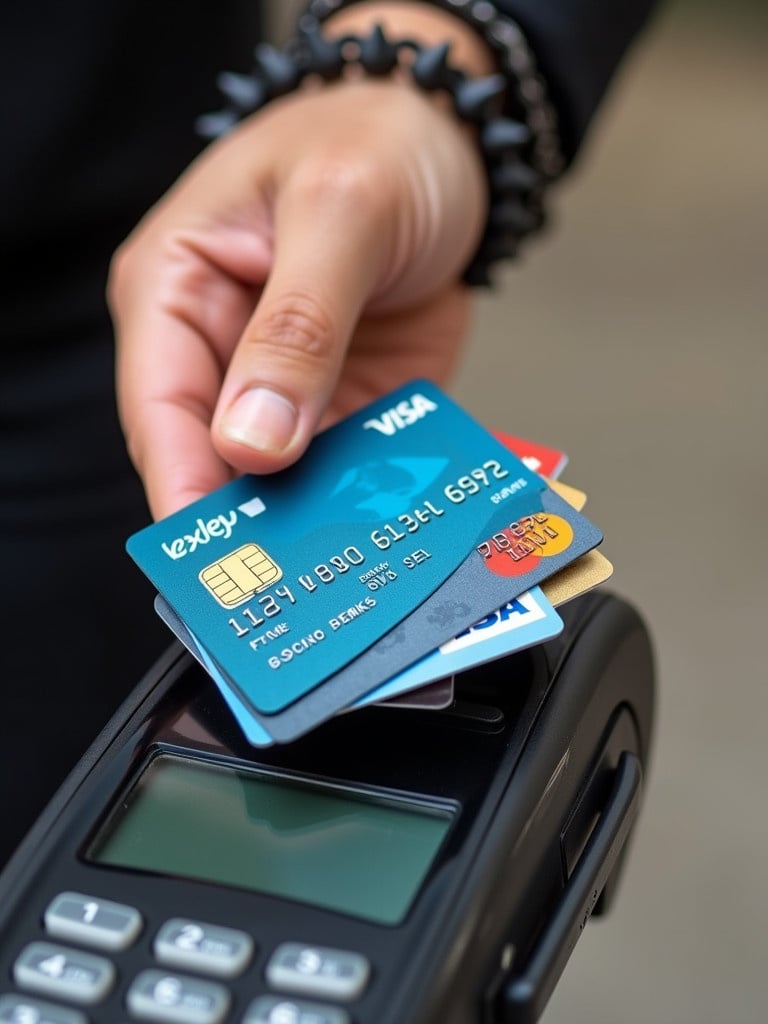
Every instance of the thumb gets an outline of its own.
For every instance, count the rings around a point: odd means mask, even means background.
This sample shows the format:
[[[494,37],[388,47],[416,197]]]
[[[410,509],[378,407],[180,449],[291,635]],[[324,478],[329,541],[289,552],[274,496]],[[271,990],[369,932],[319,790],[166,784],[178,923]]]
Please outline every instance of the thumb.
[[[361,311],[381,274],[388,220],[381,196],[375,194],[376,173],[359,161],[348,157],[301,167],[280,189],[274,207],[274,258],[270,276],[253,315],[241,337],[224,380],[213,422],[213,443],[222,458],[241,471],[263,473],[283,468],[297,459],[308,445],[334,392],[347,349]]]

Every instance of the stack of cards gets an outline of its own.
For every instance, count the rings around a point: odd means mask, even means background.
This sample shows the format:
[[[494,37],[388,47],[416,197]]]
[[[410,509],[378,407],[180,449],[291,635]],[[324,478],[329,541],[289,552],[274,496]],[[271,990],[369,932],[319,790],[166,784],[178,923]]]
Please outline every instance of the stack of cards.
[[[603,536],[580,512],[586,496],[556,481],[566,456],[503,434],[490,434],[433,384],[416,380],[318,436],[298,464],[276,475],[242,477],[129,539],[127,550],[158,590],[156,611],[211,675],[252,745],[291,741],[332,716],[375,702],[426,708],[445,707],[452,699],[455,673],[553,637],[563,628],[555,606],[609,578],[612,566],[594,550]]]

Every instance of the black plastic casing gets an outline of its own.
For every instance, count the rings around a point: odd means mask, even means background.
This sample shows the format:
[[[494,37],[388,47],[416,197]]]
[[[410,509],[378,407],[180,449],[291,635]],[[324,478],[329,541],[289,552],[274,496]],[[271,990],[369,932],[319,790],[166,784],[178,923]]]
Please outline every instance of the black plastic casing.
[[[179,647],[174,646],[141,683],[56,796],[0,877],[0,993],[15,991],[11,966],[24,945],[45,936],[41,919],[47,905],[60,891],[73,890],[137,906],[144,918],[143,932],[130,950],[114,955],[119,980],[109,997],[85,1012],[95,1024],[126,1019],[125,992],[138,971],[152,964],[152,939],[166,919],[179,916],[243,929],[253,936],[258,950],[249,968],[230,984],[234,1002],[226,1021],[240,1021],[252,998],[268,990],[263,968],[278,943],[294,941],[362,952],[371,962],[372,976],[361,997],[346,1006],[355,1024],[524,1024],[538,1018],[607,879],[611,878],[637,811],[643,765],[647,763],[652,727],[654,692],[653,659],[648,634],[636,611],[616,597],[594,592],[560,609],[567,626],[558,639],[458,676],[455,706],[443,712],[372,708],[340,716],[293,744],[257,750],[247,744],[211,681]],[[333,783],[452,804],[459,810],[443,847],[404,920],[394,927],[256,892],[92,863],[84,855],[97,831],[153,753],[169,751]]]

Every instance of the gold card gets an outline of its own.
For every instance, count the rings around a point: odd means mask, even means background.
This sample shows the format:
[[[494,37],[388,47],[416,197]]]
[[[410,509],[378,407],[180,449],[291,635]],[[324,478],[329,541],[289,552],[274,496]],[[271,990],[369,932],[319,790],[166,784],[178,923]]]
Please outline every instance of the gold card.
[[[585,593],[601,584],[610,578],[613,572],[613,565],[607,558],[594,548],[541,584],[540,588],[552,606],[556,607]],[[548,486],[579,512],[584,508],[587,498],[586,493],[557,480],[547,480]]]

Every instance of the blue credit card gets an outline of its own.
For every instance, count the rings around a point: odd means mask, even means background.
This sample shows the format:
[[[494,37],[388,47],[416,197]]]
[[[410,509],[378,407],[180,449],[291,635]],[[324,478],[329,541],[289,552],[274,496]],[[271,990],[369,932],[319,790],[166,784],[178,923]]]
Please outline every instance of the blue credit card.
[[[264,726],[255,719],[250,709],[230,686],[213,661],[161,596],[157,595],[154,603],[158,615],[205,670],[215,683],[246,738],[253,746],[262,747],[271,745],[274,741]],[[348,710],[358,709],[376,703],[385,703],[392,707],[396,706],[434,710],[447,707],[453,699],[453,678],[443,678],[425,687],[418,683],[417,693],[411,693],[415,687],[382,687],[382,697],[376,691],[360,700]]]
[[[441,586],[471,550],[505,520],[514,521],[541,508],[543,481],[432,383],[418,380],[400,389],[318,436],[300,462],[277,475],[242,477],[129,539],[127,549],[175,613],[249,707],[261,715],[278,715],[372,646]]]
[[[347,711],[378,703],[395,707],[444,708],[453,700],[453,675],[552,638],[563,629],[562,621],[540,588],[535,587],[506,604],[436,649],[412,666],[358,699]],[[250,710],[229,686],[226,680],[162,597],[158,595],[154,603],[158,614],[213,678],[249,741],[258,747],[273,742],[265,728],[254,720]],[[502,435],[495,436],[527,463],[526,452],[533,448],[546,454],[546,449]],[[553,466],[550,475],[556,478],[567,458],[555,452],[561,464]],[[509,443],[514,440],[520,450]],[[538,472],[535,466],[528,466]]]
[[[433,649],[564,568],[601,542],[602,532],[548,487],[539,494],[543,510],[511,522],[498,522],[455,571],[420,606],[354,660],[277,716],[264,716],[252,706],[240,681],[217,671],[258,723],[279,743],[289,742],[320,724],[411,665]]]
[[[455,674],[556,637],[563,630],[563,621],[539,588],[535,587],[506,603],[443,644],[357,702],[356,707],[365,703],[385,701],[412,689],[424,686],[446,676]]]
[[[553,638],[562,631],[563,622],[539,588],[535,588],[515,598],[446,642],[410,667],[358,699],[351,708],[358,709],[377,703],[385,703],[440,681],[447,683],[455,674]],[[257,746],[267,746],[273,741],[265,726],[254,719],[252,712],[232,688],[205,651],[161,596],[155,599],[156,612],[205,669],[215,682],[249,742]],[[450,697],[435,698],[432,694],[424,706],[443,707],[450,702]],[[415,697],[411,706],[422,706]]]

